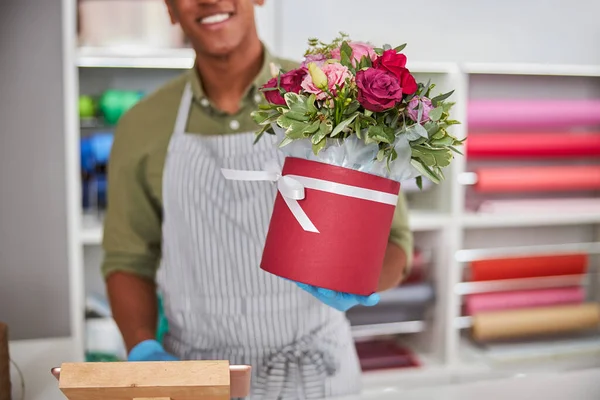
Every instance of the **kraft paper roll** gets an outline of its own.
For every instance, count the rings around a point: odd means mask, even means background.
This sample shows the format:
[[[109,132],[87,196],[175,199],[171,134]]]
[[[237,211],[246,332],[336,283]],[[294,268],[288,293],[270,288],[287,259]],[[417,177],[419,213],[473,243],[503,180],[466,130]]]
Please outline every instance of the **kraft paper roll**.
[[[8,346],[8,328],[6,324],[0,323],[0,400],[11,400],[11,393],[10,370],[10,362]]]
[[[473,100],[468,103],[468,124],[470,129],[493,128],[535,128],[539,129],[550,128],[554,129],[568,127],[595,126],[600,125],[600,100],[514,100]]]
[[[472,334],[475,341],[488,341],[503,340],[579,332],[598,328],[600,321],[600,305],[593,303],[578,305],[572,305],[490,312],[483,313],[473,316]]]
[[[526,192],[545,191],[552,192],[596,190],[600,189],[600,166],[591,166],[551,166],[537,167],[481,168],[476,171],[477,179],[475,186],[476,191],[489,193],[498,192]]]
[[[585,290],[581,287],[569,287],[565,288],[534,290],[511,291],[477,294],[469,295],[465,297],[465,310],[468,315],[472,315],[484,312],[515,309],[539,307],[556,305],[575,304],[583,303],[585,299]]]
[[[586,273],[588,262],[588,258],[587,254],[563,254],[559,255],[544,255],[542,256],[534,255],[523,257],[513,257],[479,260],[471,262],[470,267],[470,279],[473,281],[480,281],[514,279],[554,276],[573,275],[580,275]]]
[[[466,144],[467,157],[480,159],[485,158],[508,158],[523,157],[532,158],[590,156],[600,156],[600,132],[584,133],[532,133],[523,132],[519,133],[496,133],[474,134],[467,137]]]

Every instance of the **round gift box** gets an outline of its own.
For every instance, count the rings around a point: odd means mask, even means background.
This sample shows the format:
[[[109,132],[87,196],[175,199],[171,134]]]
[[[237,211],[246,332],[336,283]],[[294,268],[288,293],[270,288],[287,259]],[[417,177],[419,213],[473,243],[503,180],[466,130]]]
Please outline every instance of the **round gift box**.
[[[293,215],[280,192],[276,198],[263,253],[261,264],[263,270],[284,278],[332,290],[360,295],[370,295],[376,291],[384,259],[396,204],[392,205],[309,188],[305,188],[305,197],[297,202],[319,232],[305,231]],[[390,195],[398,195],[401,185],[396,181],[350,169],[303,159],[287,157],[281,175],[292,175],[322,180],[380,192]]]

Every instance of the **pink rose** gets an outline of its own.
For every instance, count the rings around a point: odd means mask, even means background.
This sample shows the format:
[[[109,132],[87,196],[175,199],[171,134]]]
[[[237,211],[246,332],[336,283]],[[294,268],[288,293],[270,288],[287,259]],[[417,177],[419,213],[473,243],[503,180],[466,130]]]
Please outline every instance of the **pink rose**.
[[[432,106],[431,100],[425,97],[417,98],[419,97],[413,97],[409,103],[407,109],[408,116],[414,121],[417,122],[418,118],[418,111],[419,103],[421,102],[423,106],[423,111],[421,121],[421,123],[429,121],[429,113],[433,108],[433,104]]]
[[[356,66],[357,63],[361,61],[364,56],[368,56],[373,62],[377,59],[377,55],[375,52],[373,47],[368,44],[360,42],[350,42],[348,43],[352,50],[352,65]],[[331,57],[334,59],[341,60],[341,52],[340,48],[332,50]]]
[[[328,89],[335,97],[336,93],[336,86],[343,87],[347,79],[352,77],[352,75],[346,67],[338,63],[332,63],[330,64],[325,64],[320,68],[327,78],[327,83]],[[320,100],[326,99],[329,95],[324,91],[318,88],[314,83],[310,74],[309,74],[304,77],[301,86],[306,92],[315,94],[317,99]]]
[[[366,109],[375,112],[381,112],[394,107],[402,98],[402,89],[396,77],[389,72],[372,68],[358,71],[356,77],[356,82],[358,89],[358,102]]]
[[[305,57],[304,63],[303,61],[302,66],[301,67],[306,68],[308,64],[312,62],[316,64],[316,65],[320,67],[324,64],[327,59],[326,58],[323,54],[310,54]]]
[[[306,70],[301,68],[299,69],[292,70],[281,75],[280,80],[280,87],[287,92],[299,93],[302,89],[301,84],[306,74]],[[269,103],[279,105],[285,105],[286,103],[284,98],[278,90],[269,90],[267,91],[263,91],[266,99]],[[273,78],[266,83],[261,89],[272,88],[277,88],[277,78]]]
[[[399,54],[394,50],[387,50],[372,64],[375,68],[387,71],[395,75],[400,83],[404,94],[414,94],[418,87],[415,79],[407,68],[405,68],[407,59],[404,54]]]

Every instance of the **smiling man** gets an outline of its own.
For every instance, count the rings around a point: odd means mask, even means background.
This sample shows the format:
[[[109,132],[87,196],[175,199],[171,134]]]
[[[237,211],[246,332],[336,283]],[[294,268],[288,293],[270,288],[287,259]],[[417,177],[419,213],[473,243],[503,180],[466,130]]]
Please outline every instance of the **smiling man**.
[[[296,64],[271,56],[258,38],[253,7],[263,4],[259,0],[166,0],[173,23],[180,24],[196,52],[196,66],[143,99],[122,118],[116,131],[109,167],[108,209],[105,224],[103,271],[114,317],[121,331],[132,361],[199,359],[224,359],[236,364],[247,364],[253,367],[251,399],[287,399],[322,398],[357,393],[360,388],[360,369],[345,310],[357,305],[374,305],[378,295],[363,298],[309,287],[305,288],[262,271],[259,264],[275,195],[273,185],[240,183],[224,180],[220,168],[257,169],[280,154],[265,140],[253,145],[255,125],[249,115],[263,99],[258,88],[271,78],[271,63],[288,70]],[[412,237],[407,225],[405,203],[402,195],[396,213],[380,281],[380,291],[398,285],[411,256]],[[163,346],[155,340],[157,324],[157,285],[163,296],[169,330]]]

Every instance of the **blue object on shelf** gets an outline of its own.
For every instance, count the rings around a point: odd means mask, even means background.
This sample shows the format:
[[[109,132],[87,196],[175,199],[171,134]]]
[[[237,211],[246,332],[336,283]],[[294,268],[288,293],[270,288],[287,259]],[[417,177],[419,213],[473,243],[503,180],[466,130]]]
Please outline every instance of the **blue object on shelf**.
[[[107,178],[106,173],[107,166],[115,135],[111,132],[99,132],[81,139],[80,144],[83,197],[83,207],[87,209],[92,208],[101,209],[106,207]]]

